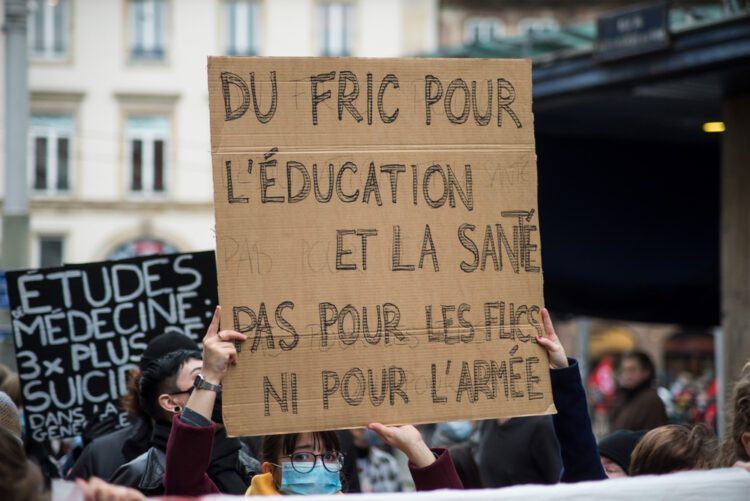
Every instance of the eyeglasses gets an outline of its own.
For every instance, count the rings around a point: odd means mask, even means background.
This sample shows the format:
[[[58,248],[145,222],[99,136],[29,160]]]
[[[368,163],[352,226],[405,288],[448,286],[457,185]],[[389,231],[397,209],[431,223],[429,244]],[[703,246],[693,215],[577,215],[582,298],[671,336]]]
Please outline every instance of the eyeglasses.
[[[168,393],[168,395],[172,395],[189,394],[189,395],[193,393],[194,387],[192,386],[186,390],[173,392]]]
[[[323,465],[326,470],[333,473],[340,472],[344,463],[344,454],[339,452],[328,452],[321,454],[315,454],[311,452],[296,452],[285,457],[290,458],[291,466],[296,472],[304,474],[312,471],[319,457]]]

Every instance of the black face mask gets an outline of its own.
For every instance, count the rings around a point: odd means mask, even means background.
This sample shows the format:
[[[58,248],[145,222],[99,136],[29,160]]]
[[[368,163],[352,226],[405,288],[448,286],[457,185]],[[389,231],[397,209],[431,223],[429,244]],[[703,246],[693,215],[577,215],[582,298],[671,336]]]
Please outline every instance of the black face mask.
[[[222,403],[222,393],[218,391],[216,397],[212,411],[211,420],[218,424],[223,424]],[[192,387],[185,391],[185,393],[192,394],[194,387]]]

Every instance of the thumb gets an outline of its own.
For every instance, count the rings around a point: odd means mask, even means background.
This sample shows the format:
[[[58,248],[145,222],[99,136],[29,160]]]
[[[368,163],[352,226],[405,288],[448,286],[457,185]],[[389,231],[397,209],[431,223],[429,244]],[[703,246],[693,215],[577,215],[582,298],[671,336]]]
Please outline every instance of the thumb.
[[[368,425],[368,429],[375,431],[379,438],[385,442],[389,442],[386,438],[387,428],[383,425],[380,423],[371,423]]]

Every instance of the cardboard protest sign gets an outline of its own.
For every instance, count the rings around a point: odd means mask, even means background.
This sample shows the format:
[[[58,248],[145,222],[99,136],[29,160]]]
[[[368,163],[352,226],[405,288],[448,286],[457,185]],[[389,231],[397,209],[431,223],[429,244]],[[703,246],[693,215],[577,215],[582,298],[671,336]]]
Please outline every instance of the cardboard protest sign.
[[[341,58],[239,58],[209,57],[208,69],[220,300],[223,326],[248,334],[248,341],[238,344],[239,364],[231,368],[224,386],[224,420],[230,435],[250,435],[356,427],[372,422],[413,423],[553,413],[546,353],[535,340],[542,331],[543,284],[537,204],[537,185],[531,95],[531,64],[521,60],[365,59]]]
[[[123,425],[126,417],[116,404],[120,397],[126,393],[127,375],[130,368],[137,368],[140,357],[150,339],[165,332],[179,332],[200,343],[210,322],[217,302],[215,257],[213,251],[200,253],[153,256],[35,270],[8,271],[7,276],[16,356],[30,438],[37,441],[76,436],[93,421],[114,417]]]

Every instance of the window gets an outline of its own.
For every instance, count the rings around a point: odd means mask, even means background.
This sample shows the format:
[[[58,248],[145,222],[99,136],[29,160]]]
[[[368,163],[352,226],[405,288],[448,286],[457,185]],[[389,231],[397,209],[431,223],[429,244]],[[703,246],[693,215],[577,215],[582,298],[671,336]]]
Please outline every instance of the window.
[[[258,30],[259,24],[259,7],[257,2],[251,1],[232,1],[224,2],[224,29],[225,37],[224,44],[225,54],[231,56],[251,56],[258,54],[259,36]]]
[[[69,0],[36,0],[32,5],[32,13],[29,25],[31,50],[32,59],[57,60],[63,59],[67,56],[69,13]]]
[[[134,193],[140,193],[145,194],[165,192],[166,155],[169,132],[169,119],[165,116],[158,115],[154,116],[129,116],[127,122],[126,135],[129,172],[129,192]]]
[[[57,236],[44,236],[39,238],[39,264],[40,268],[56,267],[61,266],[64,262],[64,238]]]
[[[352,52],[352,6],[347,3],[323,3],[319,5],[320,38],[320,52],[321,56],[350,56]]]
[[[464,41],[466,44],[487,43],[502,38],[505,33],[505,26],[501,19],[493,18],[486,18],[474,17],[466,20],[464,24]]]
[[[553,18],[542,17],[538,18],[526,18],[519,20],[518,27],[519,34],[526,34],[530,33],[539,34],[550,33],[559,31],[559,23]]]
[[[70,191],[70,184],[72,141],[74,126],[73,116],[69,114],[39,114],[35,113],[31,115],[30,126],[30,151],[32,186],[33,190],[50,193],[65,192]]]
[[[130,0],[130,7],[131,60],[136,61],[161,61],[165,59],[166,53],[166,40],[167,12],[165,0]]]

